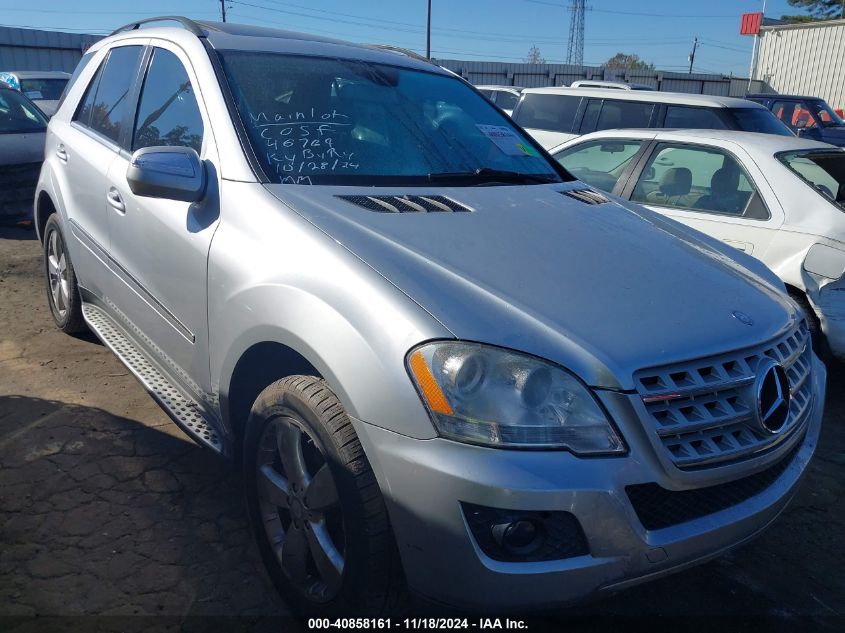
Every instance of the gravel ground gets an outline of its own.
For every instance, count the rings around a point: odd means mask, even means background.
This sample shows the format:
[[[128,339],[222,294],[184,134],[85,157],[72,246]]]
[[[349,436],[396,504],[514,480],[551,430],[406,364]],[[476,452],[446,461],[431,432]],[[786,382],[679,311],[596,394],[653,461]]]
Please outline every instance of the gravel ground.
[[[288,611],[273,590],[250,539],[237,475],[215,456],[192,443],[155,404],[119,361],[91,336],[75,338],[60,333],[53,327],[43,287],[39,245],[32,231],[0,227],[0,630],[46,630],[51,622],[63,630],[91,630],[112,623],[120,630],[162,628],[209,630],[279,630]],[[845,507],[842,502],[845,460],[845,429],[843,425],[845,372],[841,366],[830,368],[826,417],[820,447],[797,498],[775,524],[754,542],[713,562],[580,608],[574,615],[666,618],[698,616],[729,631],[781,624],[791,628],[843,630],[845,623]]]

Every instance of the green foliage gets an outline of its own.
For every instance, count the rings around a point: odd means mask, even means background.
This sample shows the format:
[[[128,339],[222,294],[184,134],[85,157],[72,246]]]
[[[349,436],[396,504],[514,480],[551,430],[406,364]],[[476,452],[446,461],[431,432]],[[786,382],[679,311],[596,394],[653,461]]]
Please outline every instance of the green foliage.
[[[808,13],[801,15],[783,15],[781,19],[788,22],[795,23],[800,23],[845,18],[845,0],[788,0],[790,6],[801,9]]]
[[[632,70],[655,70],[654,64],[646,62],[640,58],[637,54],[628,54],[620,52],[609,59],[605,64],[606,68]]]

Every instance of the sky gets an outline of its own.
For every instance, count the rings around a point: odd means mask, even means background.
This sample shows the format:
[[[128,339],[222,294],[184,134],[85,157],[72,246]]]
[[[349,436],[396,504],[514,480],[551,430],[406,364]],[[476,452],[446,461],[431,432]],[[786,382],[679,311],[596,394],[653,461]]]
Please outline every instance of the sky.
[[[693,71],[747,76],[753,38],[738,35],[741,13],[762,10],[763,0],[709,0],[705,3],[686,0],[586,0],[584,62],[589,65],[601,65],[617,52],[632,53],[666,71],[688,71],[688,58],[695,36],[700,40]],[[530,47],[536,45],[547,62],[565,62],[570,21],[569,0],[432,0],[432,54],[433,58],[524,62]],[[361,42],[390,44],[425,53],[426,0],[242,0],[227,0],[227,21],[274,26]],[[104,34],[132,20],[159,15],[179,15],[208,20],[220,20],[220,0],[25,0],[0,0],[0,25]],[[778,18],[785,13],[795,13],[786,0],[767,0],[766,16]]]

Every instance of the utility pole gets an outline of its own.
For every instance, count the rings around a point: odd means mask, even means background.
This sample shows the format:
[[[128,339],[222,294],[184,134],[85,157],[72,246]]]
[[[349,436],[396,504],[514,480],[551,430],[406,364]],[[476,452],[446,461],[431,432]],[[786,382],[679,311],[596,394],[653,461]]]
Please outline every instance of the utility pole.
[[[226,0],[220,0],[220,5],[222,18],[222,22],[226,23]]]
[[[427,5],[427,12],[426,35],[426,58],[430,60],[431,54],[431,0],[428,0]]]
[[[688,73],[691,74],[693,70],[693,66],[696,52],[698,45],[698,41],[697,37],[695,37],[691,54],[689,56],[689,69]]]

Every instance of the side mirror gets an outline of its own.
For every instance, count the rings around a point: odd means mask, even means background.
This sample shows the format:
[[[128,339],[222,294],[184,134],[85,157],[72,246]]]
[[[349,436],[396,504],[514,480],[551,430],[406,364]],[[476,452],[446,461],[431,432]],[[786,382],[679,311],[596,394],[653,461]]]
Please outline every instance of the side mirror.
[[[174,147],[159,146],[139,149],[132,155],[126,176],[130,188],[135,195],[176,200],[187,202],[197,202],[204,197],[206,185],[206,171],[195,149],[180,146]]]

